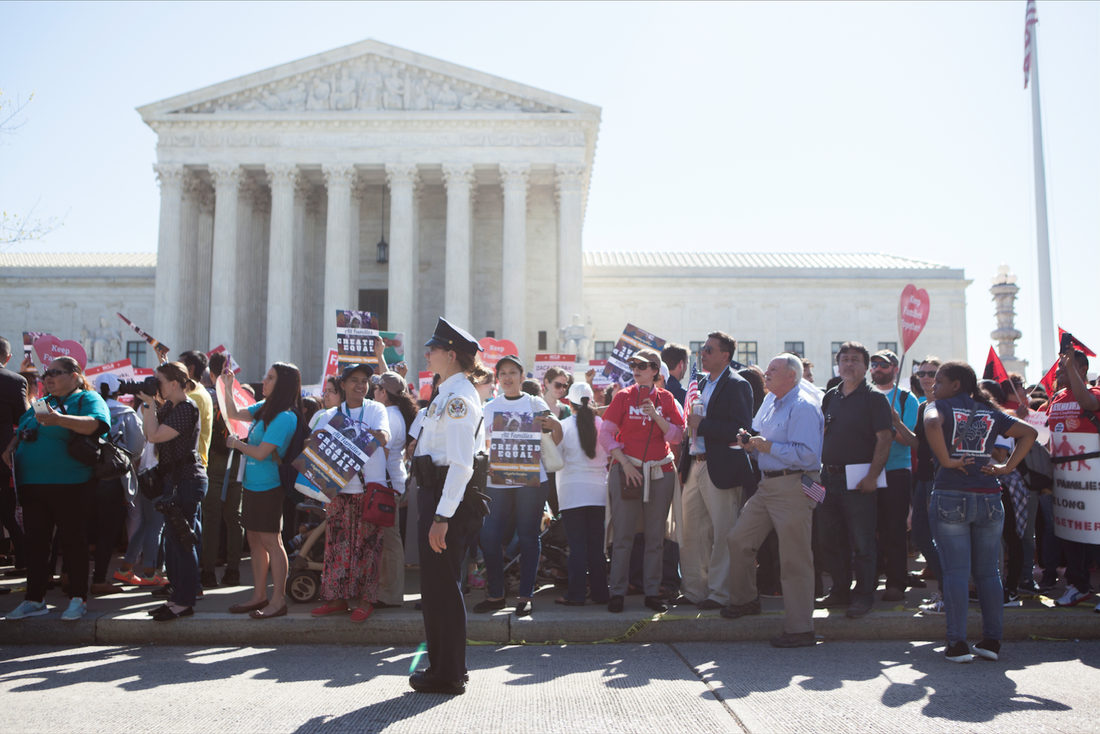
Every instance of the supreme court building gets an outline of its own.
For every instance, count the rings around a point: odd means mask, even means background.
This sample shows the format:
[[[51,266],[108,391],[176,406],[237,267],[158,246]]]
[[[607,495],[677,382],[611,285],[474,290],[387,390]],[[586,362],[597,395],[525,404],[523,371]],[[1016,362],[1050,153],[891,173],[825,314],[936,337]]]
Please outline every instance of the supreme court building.
[[[326,347],[335,346],[335,310],[361,308],[379,313],[382,329],[405,332],[410,369],[422,368],[421,347],[441,314],[476,335],[513,340],[528,365],[536,352],[579,347],[582,359],[604,357],[628,321],[670,340],[693,346],[714,329],[724,329],[746,345],[741,361],[765,361],[786,347],[824,364],[837,342],[858,338],[871,349],[897,342],[896,303],[906,282],[928,289],[934,306],[920,349],[944,358],[966,357],[965,279],[960,269],[878,254],[831,255],[583,253],[582,230],[601,114],[599,107],[384,44],[368,40],[141,107],[140,116],[159,136],[154,169],[161,195],[156,254],[0,255],[0,333],[17,342],[21,331],[41,331],[98,345],[99,362],[129,355],[134,338],[113,314],[120,310],[174,350],[227,346],[253,381],[275,360],[299,364],[306,384],[317,381]]]

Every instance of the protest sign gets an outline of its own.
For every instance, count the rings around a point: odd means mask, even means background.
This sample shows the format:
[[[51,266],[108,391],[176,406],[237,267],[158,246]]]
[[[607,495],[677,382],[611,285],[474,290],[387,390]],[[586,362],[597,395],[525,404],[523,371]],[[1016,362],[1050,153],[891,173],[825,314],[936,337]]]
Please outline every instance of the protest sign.
[[[1100,475],[1100,459],[1093,458],[1054,463],[1053,513],[1055,534],[1060,538],[1087,544],[1100,544]],[[1100,451],[1100,434],[1074,431],[1086,419],[1075,417],[1068,418],[1062,422],[1056,422],[1057,415],[1052,411],[1051,422],[1054,426],[1050,447],[1052,458],[1078,456]],[[1051,406],[1055,410],[1066,402]]]
[[[79,342],[68,340],[63,341],[52,335],[44,335],[35,340],[33,347],[35,353],[44,367],[54,360],[63,357],[70,357],[76,360],[83,370],[87,364],[87,357],[84,349]]]
[[[420,371],[418,375],[418,397],[422,400],[430,400],[432,388],[433,373],[430,371]]]
[[[23,346],[24,358],[33,357],[34,353],[33,348],[34,343],[38,338],[49,335],[42,332],[23,332]]]
[[[236,380],[232,380],[232,400],[239,410],[257,403],[255,399],[251,394],[244,390]],[[217,379],[215,393],[219,408],[223,416],[227,415],[227,407],[229,398],[226,394],[226,386],[229,382],[228,378],[222,376]],[[249,423],[233,420],[226,420],[227,426],[231,433],[240,440],[245,440],[249,430]]]
[[[541,384],[543,382],[546,372],[552,367],[558,368],[568,375],[572,376],[576,365],[576,355],[572,354],[546,354],[540,353],[535,355],[535,361],[533,371],[534,379]]]
[[[495,412],[491,426],[489,466],[490,482],[497,485],[538,487],[540,483],[541,442],[541,428],[534,422],[535,414],[529,411]]]
[[[490,371],[495,371],[496,365],[500,358],[506,355],[512,355],[519,356],[517,347],[512,341],[504,339],[499,340],[492,337],[486,337],[479,340],[479,345],[484,350],[480,356],[481,361],[486,368]]]
[[[628,359],[643,348],[652,348],[660,353],[666,341],[631,324],[627,324],[604,368],[604,376],[612,382],[616,382],[624,386],[628,386],[634,383]]]
[[[380,331],[379,334],[385,347],[383,356],[387,364],[390,368],[394,365],[405,360],[405,334],[401,332]]]
[[[341,413],[336,413],[329,422],[312,433],[306,440],[301,454],[292,464],[305,478],[331,500],[361,470],[363,466],[379,447],[378,441],[355,420]]]
[[[142,378],[155,375],[155,370],[152,368],[144,368],[134,367],[134,372],[135,378]]]
[[[91,379],[100,374],[113,374],[122,380],[133,380],[135,376],[135,372],[130,359],[128,358],[122,360],[105,364],[90,368],[85,371],[85,375]]]
[[[236,362],[232,355],[227,355],[231,369],[234,374],[239,374],[241,370],[240,366]],[[208,358],[217,353],[221,353],[226,351],[224,345],[220,345],[205,354]]]
[[[160,358],[165,358],[171,349],[158,341],[131,321],[126,317],[120,313],[116,312],[117,315],[151,346],[152,346]]]
[[[613,383],[611,379],[603,373],[607,364],[607,360],[592,360],[588,362],[588,369],[593,369],[595,372],[592,383],[592,387],[596,391],[604,390]],[[575,379],[585,379],[583,374]]]
[[[904,287],[898,306],[898,322],[899,336],[902,346],[902,353],[895,381],[895,388],[899,385],[903,367],[907,353],[921,333],[927,323],[930,312],[930,301],[926,289],[917,289],[915,285],[909,284]],[[839,368],[834,365],[834,375],[839,376]],[[894,397],[896,402],[901,391],[895,390]]]
[[[337,353],[338,367],[343,367],[355,364],[377,364],[375,353],[375,341],[380,336],[376,314],[367,311],[337,310],[336,325]]]

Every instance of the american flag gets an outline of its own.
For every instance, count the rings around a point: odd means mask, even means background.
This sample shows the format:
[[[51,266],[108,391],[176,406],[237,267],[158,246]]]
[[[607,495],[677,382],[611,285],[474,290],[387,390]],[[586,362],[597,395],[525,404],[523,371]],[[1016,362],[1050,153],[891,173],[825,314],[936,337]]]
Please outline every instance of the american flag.
[[[805,495],[819,504],[822,503],[826,495],[826,491],[824,487],[807,474],[802,474],[802,481]]]
[[[1027,0],[1025,15],[1025,55],[1023,68],[1025,76],[1025,89],[1027,88],[1030,74],[1032,51],[1032,41],[1031,26],[1037,23],[1037,16],[1035,0]]]
[[[684,407],[685,413],[690,414],[692,405],[695,400],[699,398],[698,373],[695,362],[693,362],[691,368],[690,376],[686,391],[685,403]]]

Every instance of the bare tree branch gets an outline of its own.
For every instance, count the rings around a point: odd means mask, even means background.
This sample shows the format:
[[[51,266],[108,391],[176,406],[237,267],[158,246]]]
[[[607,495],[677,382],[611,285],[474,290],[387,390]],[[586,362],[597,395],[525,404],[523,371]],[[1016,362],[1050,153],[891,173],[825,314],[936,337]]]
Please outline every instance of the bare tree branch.
[[[20,114],[34,98],[35,94],[33,91],[27,100],[2,100],[4,90],[0,89],[0,144],[4,143],[5,137],[13,135],[27,123],[26,119],[18,120],[16,119]]]
[[[63,224],[68,212],[64,216],[43,218],[36,215],[40,202],[40,198],[26,214],[13,214],[3,211],[0,221],[0,251],[19,243],[40,240]],[[3,100],[3,90],[0,88],[0,145],[7,143],[7,138],[14,135],[27,123],[26,119],[18,119],[20,114],[34,98],[34,92],[24,101],[19,99],[11,100]]]

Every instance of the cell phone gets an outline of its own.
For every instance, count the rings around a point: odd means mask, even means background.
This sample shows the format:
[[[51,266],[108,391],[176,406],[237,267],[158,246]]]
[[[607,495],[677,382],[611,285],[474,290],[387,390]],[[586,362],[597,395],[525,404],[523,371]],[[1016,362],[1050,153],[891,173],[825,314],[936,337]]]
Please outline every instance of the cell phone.
[[[639,386],[639,403],[643,402],[649,398],[650,388],[646,386]]]
[[[1074,347],[1074,339],[1071,333],[1065,332],[1061,335],[1059,351],[1063,353],[1067,351],[1072,351]]]
[[[34,412],[39,415],[50,413],[48,405],[45,400],[39,399],[34,404]]]

